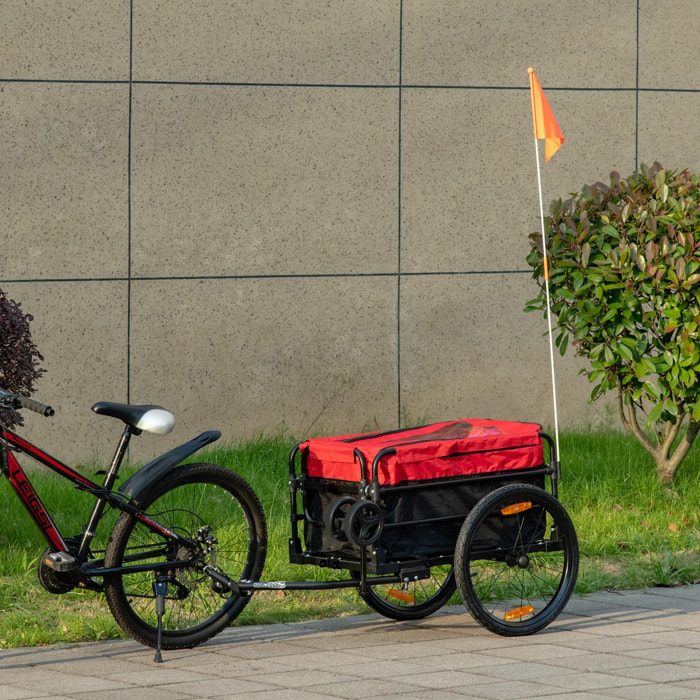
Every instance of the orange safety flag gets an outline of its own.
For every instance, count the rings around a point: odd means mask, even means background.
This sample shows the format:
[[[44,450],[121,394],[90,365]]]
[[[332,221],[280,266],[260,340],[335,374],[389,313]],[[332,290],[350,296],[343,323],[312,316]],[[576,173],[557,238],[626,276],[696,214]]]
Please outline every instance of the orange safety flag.
[[[533,68],[527,68],[530,76],[530,84],[535,140],[545,139],[545,159],[547,163],[564,141],[564,137],[545,95],[535,74]]]

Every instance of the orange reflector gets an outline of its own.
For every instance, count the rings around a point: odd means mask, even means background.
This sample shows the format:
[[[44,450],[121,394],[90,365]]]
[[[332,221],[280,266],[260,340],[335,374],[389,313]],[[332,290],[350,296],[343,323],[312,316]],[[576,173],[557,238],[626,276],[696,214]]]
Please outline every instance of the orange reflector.
[[[506,612],[505,616],[505,620],[513,620],[520,619],[534,612],[534,608],[531,606],[524,606]]]
[[[519,502],[505,507],[500,510],[503,515],[510,515],[525,511],[533,507],[531,502]]]
[[[388,595],[401,601],[413,604],[415,603],[415,597],[407,592],[398,590],[393,588],[388,590]]]

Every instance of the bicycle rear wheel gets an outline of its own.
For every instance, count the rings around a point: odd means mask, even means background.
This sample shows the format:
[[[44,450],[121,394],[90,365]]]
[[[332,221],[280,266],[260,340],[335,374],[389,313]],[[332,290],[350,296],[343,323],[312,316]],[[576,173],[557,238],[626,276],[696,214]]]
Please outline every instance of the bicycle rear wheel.
[[[267,535],[264,513],[255,493],[241,477],[223,466],[205,464],[180,465],[144,494],[136,497],[134,504],[155,521],[193,542],[193,546],[178,545],[165,536],[155,533],[130,513],[122,513],[115,524],[105,554],[105,568],[161,563],[168,574],[161,644],[163,650],[192,647],[214,636],[239,615],[249,600],[249,596],[237,595],[214,581],[201,570],[204,565],[213,566],[234,581],[259,579],[265,562]],[[157,620],[154,571],[104,575],[105,594],[112,614],[122,629],[139,642],[153,647],[157,642]],[[191,560],[191,567],[167,569],[167,561]]]

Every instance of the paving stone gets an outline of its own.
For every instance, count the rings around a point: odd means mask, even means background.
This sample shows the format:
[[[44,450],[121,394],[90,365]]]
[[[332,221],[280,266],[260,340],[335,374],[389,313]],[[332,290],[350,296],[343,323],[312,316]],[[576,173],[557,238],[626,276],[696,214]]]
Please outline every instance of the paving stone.
[[[629,700],[683,700],[687,698],[698,698],[697,691],[689,688],[685,688],[677,684],[672,685],[668,684],[646,683],[647,684],[615,688],[606,690],[608,697],[615,698],[629,698]]]
[[[658,683],[686,681],[691,680],[700,680],[700,667],[694,667],[681,664],[667,663],[633,667],[624,669],[613,669],[608,672],[611,674],[623,675],[627,678],[634,678],[650,682]]]
[[[566,614],[536,636],[509,638],[491,634],[458,609],[450,609],[427,620],[396,622],[374,615],[268,626],[233,627],[198,648],[163,652],[164,664],[154,664],[153,651],[130,640],[39,648],[0,651],[0,700],[85,699],[176,700],[183,698],[274,698],[281,700],[380,697],[384,700],[401,697],[441,700],[445,698],[514,699],[537,697],[595,700],[599,698],[633,698],[637,700],[682,700],[700,695],[700,587],[598,594],[575,599]]]

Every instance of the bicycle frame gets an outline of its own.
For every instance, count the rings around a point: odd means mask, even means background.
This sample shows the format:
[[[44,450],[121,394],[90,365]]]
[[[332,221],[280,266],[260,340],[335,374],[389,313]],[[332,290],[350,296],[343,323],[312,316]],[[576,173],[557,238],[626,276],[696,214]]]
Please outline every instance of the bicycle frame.
[[[3,462],[2,469],[7,475],[11,485],[28,512],[50,546],[54,547],[58,551],[70,551],[63,536],[32,485],[30,480],[10,449],[6,446],[11,446],[13,450],[27,455],[40,464],[49,468],[63,477],[71,481],[75,486],[84,490],[95,492],[102,490],[100,485],[81,475],[69,467],[9,430],[4,430],[0,435],[6,447],[3,451]]]
[[[168,540],[185,543],[189,541],[142,513],[119,493],[111,490],[116,479],[132,433],[128,425],[124,430],[109,469],[102,485],[98,484],[14,433],[6,429],[0,432],[1,449],[0,471],[6,474],[13,489],[51,548],[59,552],[66,552],[76,557],[79,567],[76,572],[88,578],[111,573],[150,570],[156,570],[160,566],[154,564],[129,566],[116,569],[103,569],[101,561],[94,561],[92,566],[83,566],[88,561],[91,544],[95,536],[97,526],[107,505],[132,514],[148,527]],[[78,489],[92,494],[96,499],[90,518],[81,536],[78,552],[71,552],[65,538],[54,521],[13,452],[17,452],[26,455],[39,464],[50,469],[71,482]],[[171,568],[187,565],[188,562],[169,561],[167,565]]]

